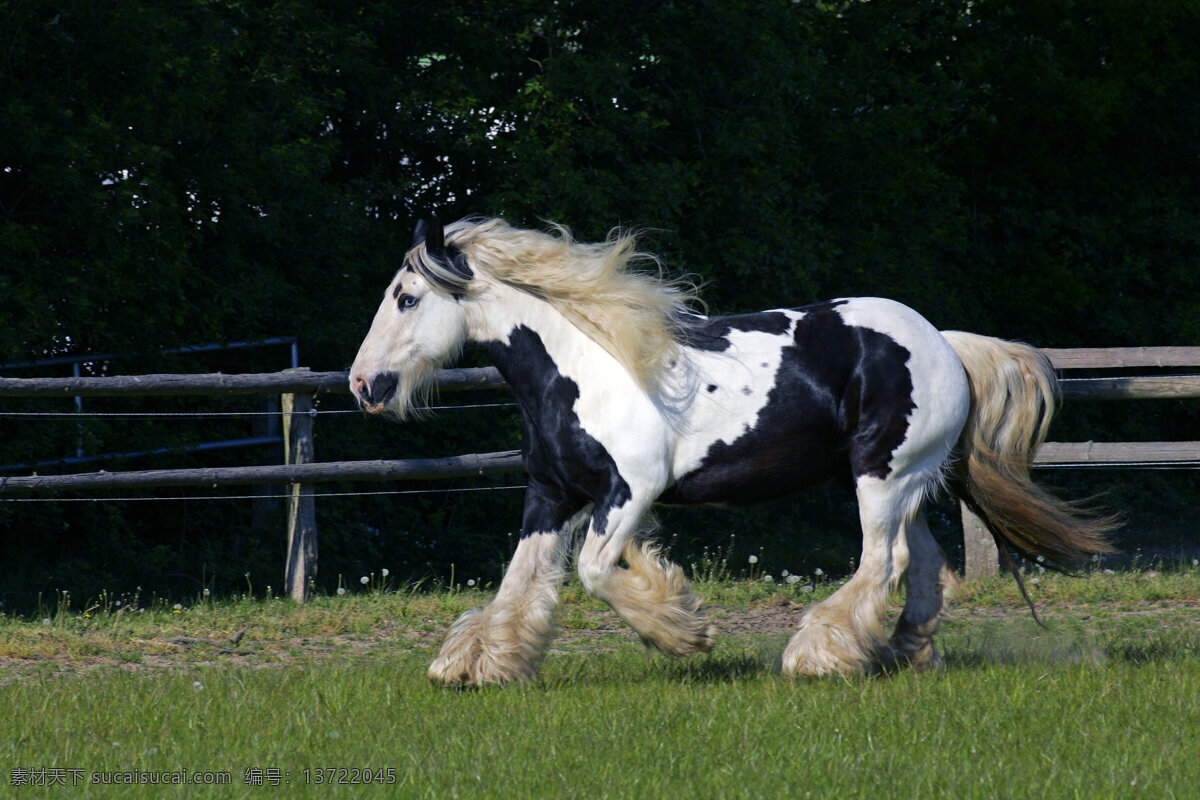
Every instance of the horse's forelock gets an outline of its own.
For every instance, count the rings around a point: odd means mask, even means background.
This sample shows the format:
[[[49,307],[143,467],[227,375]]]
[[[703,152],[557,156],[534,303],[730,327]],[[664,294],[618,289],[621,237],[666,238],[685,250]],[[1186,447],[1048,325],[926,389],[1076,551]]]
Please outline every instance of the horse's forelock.
[[[460,250],[451,244],[433,251],[422,242],[410,250],[404,263],[407,268],[426,279],[435,291],[458,298],[468,294],[474,275],[467,258]]]

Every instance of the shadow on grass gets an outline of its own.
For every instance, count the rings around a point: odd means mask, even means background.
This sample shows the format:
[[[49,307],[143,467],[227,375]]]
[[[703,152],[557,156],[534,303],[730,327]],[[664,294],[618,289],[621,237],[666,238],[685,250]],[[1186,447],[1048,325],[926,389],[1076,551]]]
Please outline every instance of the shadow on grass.
[[[942,654],[945,667],[956,669],[968,669],[999,665],[1111,663],[1137,665],[1193,660],[1200,657],[1200,630],[1193,628],[1142,629],[1128,628],[1096,632],[1074,627],[1054,628],[1032,632],[1024,628],[995,626],[978,632],[958,636],[947,642]]]
[[[675,659],[634,646],[588,654],[555,655],[544,662],[540,683],[544,688],[575,687],[581,684],[613,686],[652,681],[684,685],[703,685],[734,682],[760,676],[778,674],[782,646],[765,642],[740,642],[735,644],[722,643],[711,653]]]
[[[675,683],[688,684],[712,684],[733,682],[763,675],[779,674],[778,654],[765,654],[744,652],[730,655],[710,655],[691,659],[666,661],[660,662],[659,671],[665,680]]]
[[[997,666],[1062,665],[1142,665],[1200,661],[1200,627],[1191,616],[1164,618],[1139,618],[1118,620],[1085,618],[1052,622],[1046,631],[1025,620],[973,624],[945,631],[937,640],[946,670],[971,671]],[[675,660],[631,645],[593,653],[554,654],[545,661],[539,684],[543,689],[576,688],[581,685],[608,687],[650,683],[680,685],[713,685],[780,676],[780,661],[787,635],[720,640],[714,652]],[[887,680],[887,674],[866,679]],[[906,674],[903,669],[889,675]]]

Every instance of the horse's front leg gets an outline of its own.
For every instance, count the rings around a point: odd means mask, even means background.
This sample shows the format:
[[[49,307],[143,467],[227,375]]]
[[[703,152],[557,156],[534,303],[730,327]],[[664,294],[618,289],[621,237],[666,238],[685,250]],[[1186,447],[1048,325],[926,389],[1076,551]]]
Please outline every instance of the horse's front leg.
[[[450,629],[438,655],[427,672],[434,683],[452,686],[498,684],[531,679],[536,675],[537,666],[556,631],[554,612],[558,602],[558,590],[564,577],[566,557],[572,530],[581,521],[571,516],[572,506],[557,499],[538,484],[531,482],[526,497],[522,536],[495,598],[486,606],[466,611]]]
[[[610,509],[604,517],[594,516],[579,556],[578,570],[583,586],[590,596],[603,600],[638,633],[644,643],[668,655],[677,656],[709,651],[713,645],[714,628],[705,614],[700,612],[701,599],[692,593],[680,567],[666,560],[655,545],[637,540],[638,525],[651,504],[648,500],[633,498],[618,508]]]

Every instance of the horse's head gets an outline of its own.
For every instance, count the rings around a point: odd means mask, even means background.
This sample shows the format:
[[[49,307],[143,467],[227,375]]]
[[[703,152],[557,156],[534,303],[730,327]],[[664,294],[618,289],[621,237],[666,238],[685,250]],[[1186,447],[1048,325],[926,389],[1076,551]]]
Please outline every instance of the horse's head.
[[[466,318],[462,303],[473,274],[464,254],[445,242],[445,233],[441,223],[435,221],[418,223],[414,244],[387,290],[350,370],[350,388],[362,409],[371,413],[391,412],[402,418],[413,409],[413,397],[429,384],[435,370],[458,353],[466,337]]]

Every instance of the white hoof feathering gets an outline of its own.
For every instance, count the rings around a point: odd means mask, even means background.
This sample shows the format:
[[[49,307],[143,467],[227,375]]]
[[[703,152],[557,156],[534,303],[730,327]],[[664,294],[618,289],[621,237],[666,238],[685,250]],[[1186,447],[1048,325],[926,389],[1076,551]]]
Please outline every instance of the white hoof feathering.
[[[650,543],[629,542],[622,554],[629,568],[614,570],[603,599],[637,632],[644,644],[670,656],[676,657],[712,650],[716,628],[700,610],[702,599],[692,593],[681,568],[663,558],[658,547]]]
[[[449,631],[441,649],[428,671],[429,679],[435,683],[448,686],[470,686],[499,685],[517,681],[528,681],[536,676],[537,666],[555,632],[555,625],[551,611],[535,614],[518,614],[512,606],[494,604],[465,612]]]
[[[783,672],[788,675],[822,676],[827,675],[861,675],[874,671],[885,648],[885,642],[877,616],[873,612],[873,604],[858,609],[869,612],[856,615],[842,604],[831,604],[828,600],[811,608],[802,619],[799,628],[789,641],[782,659]]]

